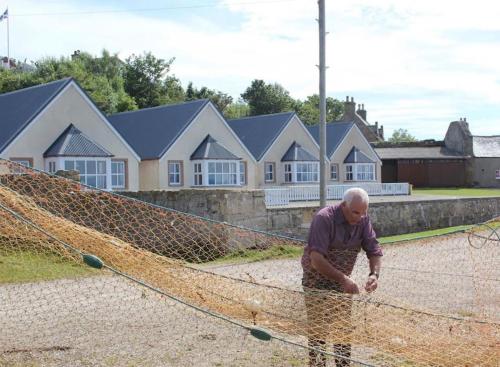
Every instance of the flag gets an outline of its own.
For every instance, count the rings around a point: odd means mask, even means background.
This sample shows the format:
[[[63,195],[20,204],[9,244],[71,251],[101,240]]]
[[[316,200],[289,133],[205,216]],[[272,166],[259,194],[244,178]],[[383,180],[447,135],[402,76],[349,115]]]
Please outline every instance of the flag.
[[[8,18],[8,7],[1,16],[0,14],[0,23],[3,20]]]

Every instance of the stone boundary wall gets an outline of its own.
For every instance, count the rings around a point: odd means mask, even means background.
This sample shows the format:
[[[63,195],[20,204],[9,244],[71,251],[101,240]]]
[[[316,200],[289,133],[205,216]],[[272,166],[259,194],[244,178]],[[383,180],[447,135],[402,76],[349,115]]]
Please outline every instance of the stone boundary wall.
[[[182,190],[174,191],[127,192],[121,194],[158,205],[224,222],[230,223],[259,230],[272,232],[305,239],[312,218],[318,207],[299,207],[266,209],[264,202],[264,194],[262,190],[248,191],[218,190]],[[409,233],[465,224],[473,224],[490,219],[496,215],[500,215],[500,196],[491,198],[471,198],[428,200],[422,201],[381,202],[371,204],[369,213],[378,236],[385,236]]]

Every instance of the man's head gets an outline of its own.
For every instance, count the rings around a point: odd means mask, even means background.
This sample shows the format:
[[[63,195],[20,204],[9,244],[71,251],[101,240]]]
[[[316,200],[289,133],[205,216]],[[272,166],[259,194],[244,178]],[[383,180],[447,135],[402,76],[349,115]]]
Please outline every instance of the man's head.
[[[368,195],[366,191],[360,188],[351,188],[344,193],[343,200],[341,204],[342,211],[347,222],[352,225],[359,223],[364,216],[366,216],[368,208],[369,203],[369,199]]]

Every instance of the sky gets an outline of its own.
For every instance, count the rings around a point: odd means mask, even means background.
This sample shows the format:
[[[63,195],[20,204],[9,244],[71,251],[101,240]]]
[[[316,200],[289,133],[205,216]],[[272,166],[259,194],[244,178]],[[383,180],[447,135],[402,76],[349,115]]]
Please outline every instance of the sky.
[[[269,83],[280,83],[295,99],[303,99],[319,91],[319,61],[318,6],[316,0],[149,0],[143,1],[73,0],[0,0],[0,14],[9,6],[10,56],[19,60],[35,61],[43,57],[69,56],[77,49],[98,56],[104,48],[122,58],[147,52],[166,60],[176,57],[170,72],[186,87],[189,82],[227,93],[237,100],[254,79],[262,79]],[[438,0],[326,0],[326,95],[344,101],[347,95],[365,106],[368,122],[383,124],[386,138],[390,137],[395,129],[405,129],[418,139],[443,139],[450,122],[466,117],[473,135],[500,135],[500,2],[493,0],[457,1]],[[7,21],[0,22],[0,55],[7,54]]]

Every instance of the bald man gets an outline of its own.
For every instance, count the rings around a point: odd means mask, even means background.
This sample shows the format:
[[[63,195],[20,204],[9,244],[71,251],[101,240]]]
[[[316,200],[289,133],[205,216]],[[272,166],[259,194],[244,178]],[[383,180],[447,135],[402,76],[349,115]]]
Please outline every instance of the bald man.
[[[309,353],[309,366],[314,367],[326,367],[326,358],[324,354],[317,351],[326,349],[326,340],[333,339],[336,367],[350,366],[351,349],[350,338],[352,331],[351,317],[352,295],[359,293],[359,287],[350,277],[360,250],[364,250],[369,260],[368,276],[364,287],[367,292],[372,292],[377,288],[381,265],[382,251],[367,213],[369,204],[368,194],[361,188],[352,188],[345,192],[343,200],[340,204],[323,208],[316,213],[311,224],[307,244],[302,258],[303,276],[302,282],[304,289],[308,323],[308,339],[311,349]]]

